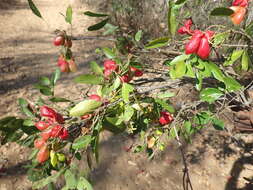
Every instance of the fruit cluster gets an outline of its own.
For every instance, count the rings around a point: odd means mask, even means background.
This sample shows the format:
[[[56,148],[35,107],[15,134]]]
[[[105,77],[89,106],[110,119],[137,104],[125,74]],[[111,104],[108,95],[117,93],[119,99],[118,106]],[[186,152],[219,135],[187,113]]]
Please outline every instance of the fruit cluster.
[[[183,26],[178,29],[178,33],[181,34],[187,34],[192,36],[190,40],[186,43],[185,48],[185,53],[188,54],[195,54],[199,56],[199,57],[203,59],[207,59],[208,58],[211,51],[210,43],[209,42],[212,37],[213,37],[214,33],[213,31],[207,31],[203,32],[199,30],[191,30],[191,28],[192,24],[193,24],[191,19],[189,19],[184,22],[184,26]]]
[[[172,122],[173,120],[173,119],[172,115],[168,112],[163,111],[161,112],[160,113],[159,123],[162,125],[166,125]]]
[[[77,67],[75,63],[74,59],[72,55],[71,46],[72,48],[72,42],[70,36],[67,36],[66,32],[64,31],[59,31],[53,42],[55,46],[60,46],[62,47],[62,51],[61,54],[58,59],[58,63],[57,64],[61,71],[62,72],[73,72],[77,71]]]
[[[105,60],[104,63],[104,75],[105,79],[109,79],[113,72],[119,73],[119,66],[115,61],[111,60]],[[134,77],[141,77],[143,74],[143,72],[139,69],[129,65],[128,72],[120,77],[121,81],[126,83],[130,82],[133,78]]]
[[[230,16],[232,21],[235,25],[239,25],[243,20],[247,10],[246,9],[248,6],[248,0],[234,0],[231,7],[229,8],[231,9],[235,12]]]
[[[66,129],[60,124],[64,124],[64,119],[62,115],[58,113],[54,110],[53,109],[46,106],[42,106],[40,109],[40,115],[42,119],[45,118],[45,121],[42,120],[35,123],[35,127],[42,132],[40,134],[41,138],[36,139],[34,142],[34,147],[38,149],[39,149],[39,151],[37,155],[37,161],[40,163],[45,162],[49,157],[49,147],[47,144],[47,140],[50,138],[61,138],[59,139],[64,140],[68,139],[69,135],[67,129]]]

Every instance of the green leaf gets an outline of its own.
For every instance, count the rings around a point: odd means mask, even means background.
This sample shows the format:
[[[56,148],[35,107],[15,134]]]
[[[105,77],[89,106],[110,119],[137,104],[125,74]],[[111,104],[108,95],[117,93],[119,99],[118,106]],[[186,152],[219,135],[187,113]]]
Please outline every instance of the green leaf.
[[[62,169],[58,172],[53,175],[54,176],[50,176],[46,178],[44,178],[38,181],[34,182],[32,188],[35,189],[39,189],[44,187],[50,183],[52,182],[56,182],[57,178],[61,176],[65,171],[66,169],[64,168]]]
[[[35,124],[33,120],[29,119],[25,119],[23,123],[23,125],[29,127],[34,126],[34,124]]]
[[[234,12],[232,9],[223,7],[218,7],[220,8],[216,8],[211,11],[210,15],[213,16],[229,16],[233,14]]]
[[[40,80],[40,84],[45,86],[49,86],[51,83],[48,77],[41,77]]]
[[[184,121],[184,127],[187,134],[191,134],[192,126],[191,122],[187,120],[188,121]]]
[[[177,0],[175,4],[176,5],[180,5],[186,2],[188,0]]]
[[[230,92],[236,91],[241,89],[242,87],[239,82],[237,82],[234,78],[230,77],[225,77],[224,80],[224,82],[226,86],[226,90],[228,90]]]
[[[171,36],[174,36],[177,30],[178,23],[176,19],[177,11],[177,10],[174,6],[174,5],[173,1],[169,1],[168,17],[168,30]]]
[[[119,77],[117,77],[114,82],[113,84],[113,88],[112,89],[114,90],[118,89],[119,85],[120,87],[121,81]]]
[[[234,50],[229,61],[224,62],[224,66],[226,66],[231,65],[241,57],[244,51],[245,50]]]
[[[129,94],[134,91],[134,89],[130,84],[124,83],[123,82],[122,89],[122,97],[125,103],[126,101],[126,103],[129,102]]]
[[[122,133],[126,128],[126,126],[123,121],[124,119],[122,117],[118,117],[118,116],[116,117],[106,117],[103,121],[103,129],[107,130],[115,134]]]
[[[40,12],[36,6],[33,2],[32,0],[28,0],[28,3],[30,8],[35,15],[41,18],[42,18],[42,16]]]
[[[69,5],[66,11],[66,15],[65,20],[67,23],[72,24],[72,16],[73,10],[72,12],[72,7]]]
[[[171,92],[164,92],[166,93],[161,93],[156,96],[160,99],[169,98],[176,96],[175,95],[175,93]]]
[[[224,93],[219,90],[215,88],[205,88],[207,89],[203,89],[200,94],[200,98],[202,101],[206,101],[207,102],[212,103],[216,100],[223,95],[223,94]]]
[[[93,111],[102,105],[102,102],[93,100],[88,99],[90,100],[85,100],[79,103],[72,108],[69,113],[71,117],[72,116],[81,116],[85,114]]]
[[[198,72],[196,72],[196,88],[199,92],[202,88],[203,78],[201,74]]]
[[[135,35],[135,41],[139,42],[141,40],[142,34],[142,30],[139,30]]]
[[[214,77],[215,78],[220,81],[223,82],[224,82],[224,75],[220,69],[217,65],[211,62],[210,62],[208,63],[207,64],[207,65],[211,71]]]
[[[180,62],[182,62],[186,60],[191,56],[189,55],[184,54],[177,56],[168,64],[170,65],[174,65]]]
[[[171,113],[174,113],[175,111],[174,107],[166,102],[166,101],[163,100],[158,98],[156,98],[154,99],[157,104],[158,104],[164,109]]]
[[[7,117],[0,120],[0,130],[8,133],[12,133],[18,129],[20,129],[23,125],[23,119],[18,119],[15,117]]]
[[[217,119],[216,117],[212,119],[212,123],[214,128],[217,130],[224,130],[225,125],[223,121],[218,119],[218,117]]]
[[[123,118],[125,122],[131,121],[129,120],[131,119],[135,112],[133,108],[131,106],[127,105],[126,104],[124,113]]]
[[[81,75],[75,78],[74,81],[77,83],[79,83],[92,84],[97,85],[102,84],[104,79],[103,78],[102,76],[93,75],[89,74],[83,74],[85,75]]]
[[[28,105],[29,105],[27,101],[25,99],[21,98],[19,98],[18,101],[20,107],[22,112],[24,113],[29,117],[35,117],[33,113],[28,109]]]
[[[90,67],[92,71],[93,72],[98,75],[103,75],[103,71],[101,67],[94,61],[92,61],[88,64],[90,64]]]
[[[54,86],[59,78],[60,78],[61,72],[59,68],[57,68],[54,73],[51,79],[51,84]]]
[[[253,37],[253,21],[247,25],[245,31],[249,36]]]
[[[183,61],[181,61],[174,65],[173,66],[170,70],[170,77],[173,79],[180,78],[184,76],[186,72],[186,63]]]
[[[85,177],[80,177],[77,184],[77,190],[93,190],[93,189],[92,185],[88,182],[89,181],[84,178]]]
[[[85,13],[84,11],[84,15],[92,17],[105,17],[109,15],[107,14],[95,13],[90,11],[86,11]]]
[[[224,33],[219,33],[214,36],[213,39],[213,46],[216,47],[221,44],[224,43],[225,40],[229,37],[230,33],[228,32],[222,32]]]
[[[72,102],[70,100],[60,97],[53,97],[49,99],[51,100],[49,101],[54,102]]]
[[[74,174],[68,169],[65,171],[64,178],[65,176],[66,185],[67,189],[76,189],[77,183],[77,181]]]
[[[242,57],[241,63],[242,69],[242,70],[247,71],[248,71],[250,59],[248,54],[247,51],[248,50],[244,50]]]
[[[186,71],[185,76],[192,77],[190,78],[195,78],[195,74],[192,67],[191,62],[187,61],[186,64]]]
[[[89,145],[92,140],[92,137],[89,135],[84,135],[86,136],[82,136],[76,139],[72,145],[72,148],[76,150],[85,149],[86,149],[88,145]]]
[[[101,49],[103,50],[103,51],[107,58],[112,59],[116,57],[116,55],[112,50],[112,49],[106,47]]]
[[[48,89],[40,89],[40,93],[41,93],[46,96],[52,96],[53,94],[53,93],[50,88],[46,88]]]
[[[159,38],[151,41],[146,45],[145,46],[146,49],[149,49],[162,47],[167,45],[169,41],[169,38],[167,37],[161,37],[163,38]]]
[[[96,24],[89,27],[88,26],[88,31],[93,31],[98,30],[102,28],[106,25],[109,20],[109,18],[108,18],[104,20],[103,20],[100,22]]]

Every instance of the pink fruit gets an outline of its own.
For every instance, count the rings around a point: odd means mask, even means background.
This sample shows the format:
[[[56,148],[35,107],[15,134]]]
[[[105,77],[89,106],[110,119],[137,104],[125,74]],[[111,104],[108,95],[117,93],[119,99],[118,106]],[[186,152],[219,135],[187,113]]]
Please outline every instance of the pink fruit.
[[[118,68],[118,66],[115,61],[109,60],[105,60],[104,62],[104,66],[105,70],[116,71]]]
[[[161,125],[165,125],[171,123],[173,120],[173,118],[169,112],[161,112],[160,115],[161,115],[159,119],[159,121]]]
[[[38,149],[39,149],[44,146],[46,142],[45,143],[44,139],[40,138],[38,140],[37,138],[34,142],[34,147]]]
[[[64,37],[62,36],[56,36],[54,40],[54,45],[57,46],[64,45],[65,41]]]
[[[203,35],[203,33],[201,31],[197,30],[195,30],[193,35],[189,42],[185,45],[185,53],[188,54],[192,54],[197,52],[201,39]]]
[[[211,50],[210,47],[208,40],[206,36],[202,37],[197,53],[197,54],[200,58],[204,59],[208,58],[209,55]]]
[[[42,121],[38,121],[40,122],[36,122],[35,125],[38,130],[42,131],[48,128],[50,125],[49,123]]]
[[[57,125],[51,129],[51,137],[56,138],[54,137],[59,137],[62,133],[63,127],[61,125]]]
[[[64,128],[63,129],[62,134],[58,137],[60,137],[60,139],[64,140],[68,139],[69,135],[68,131]]]
[[[98,101],[101,101],[101,97],[99,95],[93,94],[88,97],[92,100]]]
[[[45,145],[42,147],[41,148],[37,155],[37,161],[40,163],[42,163],[48,160],[49,156],[49,150],[47,146]]]
[[[133,79],[127,74],[126,74],[122,76],[121,75],[120,79],[122,82],[126,82],[127,83],[131,81]]]

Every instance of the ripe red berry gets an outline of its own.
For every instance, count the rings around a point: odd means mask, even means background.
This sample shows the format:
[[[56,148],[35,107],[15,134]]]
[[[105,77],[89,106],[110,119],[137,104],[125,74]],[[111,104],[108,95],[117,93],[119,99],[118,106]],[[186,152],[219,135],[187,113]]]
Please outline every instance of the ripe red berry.
[[[161,125],[165,125],[171,123],[173,120],[173,118],[169,112],[161,112],[160,115],[161,115],[159,119],[159,121]]]
[[[72,47],[72,40],[70,39],[66,39],[65,42],[64,46],[70,48]]]
[[[198,49],[197,54],[200,58],[204,59],[208,58],[209,55],[211,50],[210,47],[207,37],[204,36],[204,38],[203,36],[200,42],[200,44]]]
[[[38,121],[40,122],[36,122],[35,125],[38,130],[42,131],[46,129],[50,126],[50,124],[43,121]]]
[[[122,82],[126,82],[127,83],[131,81],[133,79],[127,74],[126,74],[122,76],[121,75],[120,79]]]
[[[62,134],[58,137],[60,137],[60,139],[64,140],[68,139],[69,135],[68,131],[64,128],[63,127]]]
[[[60,68],[61,72],[69,72],[70,69],[69,64],[65,59],[63,56],[60,56],[58,60],[57,66],[58,65]]]
[[[80,119],[84,120],[89,118],[93,115],[91,114],[86,114],[80,117],[82,118]]]
[[[41,117],[45,117],[54,118],[52,119],[56,118],[57,113],[51,108],[47,106],[41,106],[40,109],[40,115]]]
[[[198,48],[202,37],[203,35],[203,33],[201,31],[197,30],[195,30],[193,35],[189,42],[185,45],[185,52],[186,54],[190,54],[197,53]]]
[[[130,71],[135,75],[133,76],[140,77],[144,74],[143,73],[141,70],[134,67],[130,67]]]
[[[104,62],[104,66],[105,70],[116,71],[118,68],[118,66],[115,61],[109,60],[105,60]]]
[[[104,78],[108,80],[108,78],[109,80],[112,73],[112,71],[110,70],[104,70]]]
[[[43,138],[38,138],[40,139],[36,139],[34,142],[34,147],[38,149],[39,149],[44,146],[46,142],[45,142]]]
[[[54,45],[57,46],[64,45],[65,41],[64,37],[60,35],[61,36],[56,36],[54,40]]]
[[[41,148],[37,155],[37,161],[40,163],[42,163],[48,160],[49,156],[49,150],[47,146],[45,145],[42,147]]]
[[[99,95],[93,94],[88,97],[92,100],[98,101],[101,101],[101,97]]]
[[[41,134],[40,134],[43,140],[46,141],[51,137],[51,129],[46,131],[41,132]]]
[[[55,137],[53,138],[58,137],[62,134],[63,127],[59,125],[57,125],[51,129],[51,137]]]

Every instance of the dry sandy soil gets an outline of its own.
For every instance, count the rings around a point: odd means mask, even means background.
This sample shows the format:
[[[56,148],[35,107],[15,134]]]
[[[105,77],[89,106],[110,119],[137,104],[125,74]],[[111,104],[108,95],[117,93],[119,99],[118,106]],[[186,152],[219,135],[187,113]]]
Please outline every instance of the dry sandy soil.
[[[0,48],[0,118],[9,115],[19,115],[16,100],[20,97],[35,99],[37,92],[32,88],[32,84],[37,81],[40,76],[49,76],[55,68],[58,51],[52,44],[53,32],[56,28],[70,30],[59,12],[64,12],[68,4],[73,2],[58,0],[35,0],[46,21],[33,16],[25,0],[23,0],[18,3],[0,2],[0,29],[1,33]],[[104,134],[100,152],[101,160],[97,167],[91,172],[91,178],[95,190],[183,190],[182,183],[183,167],[180,153],[177,149],[177,144],[171,143],[164,152],[151,161],[148,161],[145,155],[125,151],[125,147],[130,146],[133,140],[126,136],[117,136],[112,138],[110,134]],[[243,177],[252,178],[253,160],[250,154],[245,152],[230,140],[226,132],[218,132],[207,128],[201,133],[196,135],[193,140],[193,144],[184,147],[187,157],[192,182],[195,190],[216,190],[253,189],[249,184],[246,188],[246,181]],[[6,172],[0,174],[0,190],[24,190],[31,189],[31,185],[26,176],[26,172],[22,168],[28,157],[27,149],[12,143],[0,147],[0,168],[7,168]],[[104,46],[109,43],[95,40],[87,40],[83,41],[75,41],[73,47],[74,54],[79,67],[78,73],[63,76],[62,81],[57,87],[56,93],[65,97],[79,97],[84,86],[73,84],[71,79],[78,74],[88,72],[87,63],[97,58],[93,51],[98,47]],[[93,35],[84,30],[95,21],[80,15],[80,11],[93,10],[84,4],[74,4],[74,12],[73,35]],[[240,135],[251,148],[252,144],[247,135]],[[229,121],[226,127],[231,128]]]

